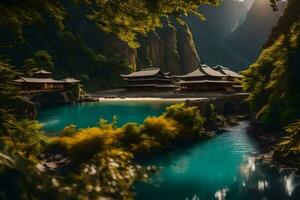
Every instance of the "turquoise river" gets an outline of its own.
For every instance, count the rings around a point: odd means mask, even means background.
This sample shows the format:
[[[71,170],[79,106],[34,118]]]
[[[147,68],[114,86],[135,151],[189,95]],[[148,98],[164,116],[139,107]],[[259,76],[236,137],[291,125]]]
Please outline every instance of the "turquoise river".
[[[300,199],[300,178],[290,169],[279,170],[275,168],[254,159],[254,157],[260,151],[254,140],[247,135],[247,130],[248,122],[241,122],[239,125],[231,128],[226,132],[212,139],[195,144],[187,148],[179,149],[172,152],[160,155],[154,158],[140,163],[143,165],[155,165],[161,168],[158,173],[152,175],[151,180],[147,183],[139,183],[135,184],[136,199],[141,200],[207,200],[214,199],[223,200],[227,199],[238,200],[296,200]],[[140,123],[148,116],[156,116],[161,114],[170,103],[164,102],[146,102],[134,101],[130,102],[124,101],[115,102],[87,103],[49,108],[41,111],[38,118],[44,126],[44,130],[49,134],[55,134],[65,126],[72,123],[80,127],[87,127],[96,125],[100,118],[111,120],[114,115],[118,117],[118,125],[120,126],[127,122],[135,122]]]

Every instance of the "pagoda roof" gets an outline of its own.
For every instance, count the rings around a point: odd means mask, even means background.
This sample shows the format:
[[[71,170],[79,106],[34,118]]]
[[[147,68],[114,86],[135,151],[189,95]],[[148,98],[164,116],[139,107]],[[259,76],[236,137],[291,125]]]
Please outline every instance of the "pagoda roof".
[[[19,79],[15,80],[15,82],[20,83],[26,83],[24,82],[29,83],[76,83],[80,82],[80,80],[72,79],[74,78],[69,78],[61,80],[56,80],[52,78],[38,78],[20,77]]]
[[[128,85],[124,87],[150,87],[165,88],[174,88],[178,87],[172,84],[137,84],[133,85]]]
[[[126,78],[141,77],[154,76],[160,74],[161,74],[165,76],[166,76],[170,73],[162,73],[160,69],[158,68],[146,68],[144,69],[143,69],[139,71],[130,73],[130,74],[125,75],[121,75],[121,77]]]
[[[229,68],[219,65],[216,66],[212,69],[214,69],[220,72],[225,75],[230,76],[228,77],[239,78],[243,78],[244,76],[229,69]]]
[[[175,76],[179,78],[183,78],[200,77],[206,76],[219,77],[223,77],[227,76],[227,75],[220,73],[220,72],[213,69],[207,65],[203,64],[201,65],[194,71],[185,75],[179,76]]]
[[[186,83],[192,84],[207,83],[222,83],[224,84],[229,83],[233,83],[233,81],[219,80],[199,80],[197,81],[180,81],[179,84],[188,84]]]
[[[36,74],[50,74],[48,75],[52,74],[52,73],[45,70],[41,70],[43,69],[39,70],[33,73]]]

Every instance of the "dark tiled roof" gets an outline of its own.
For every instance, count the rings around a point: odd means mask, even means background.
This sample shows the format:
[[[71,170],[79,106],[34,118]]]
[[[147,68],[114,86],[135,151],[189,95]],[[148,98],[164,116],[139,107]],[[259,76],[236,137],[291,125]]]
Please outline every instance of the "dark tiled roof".
[[[224,77],[228,75],[225,75],[217,71],[206,65],[200,65],[196,70],[188,74],[180,76],[174,76],[180,78],[198,77],[208,76],[217,77]]]
[[[76,83],[80,82],[80,80],[72,79],[74,78],[69,78],[61,80],[56,80],[52,78],[34,78],[24,77],[20,77],[20,79],[15,80],[15,82],[20,83],[26,83],[24,82],[29,83]]]
[[[175,88],[176,86],[172,84],[137,84],[133,85],[128,85],[125,87],[149,87],[164,88]]]
[[[179,84],[193,83],[197,83],[195,84],[200,83],[224,83],[222,84],[229,83],[233,83],[232,81],[218,80],[200,80],[198,81],[180,81]]]
[[[199,69],[206,74],[210,76],[217,77],[224,77],[227,76],[213,69],[207,65],[200,65]]]
[[[206,76],[206,74],[205,74],[198,69],[200,68],[197,69],[194,71],[185,75],[179,76],[174,76],[180,78],[193,77],[197,77]]]
[[[245,77],[241,75],[240,74],[233,71],[226,67],[220,66],[222,65],[218,65],[213,68],[214,69],[220,72],[225,75],[229,76],[230,77],[237,78],[241,78]]]
[[[133,72],[130,74],[125,75],[121,75],[121,77],[127,78],[132,77],[139,77],[154,76],[160,73],[160,69],[158,68],[147,68],[136,72]]]
[[[35,72],[33,73],[35,74],[52,74],[52,73],[45,70],[39,70]]]

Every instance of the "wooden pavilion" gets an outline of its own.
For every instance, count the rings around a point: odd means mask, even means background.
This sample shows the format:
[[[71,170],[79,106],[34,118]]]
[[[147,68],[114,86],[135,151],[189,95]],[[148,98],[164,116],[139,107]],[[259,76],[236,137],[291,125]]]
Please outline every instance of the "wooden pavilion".
[[[127,81],[128,84],[124,87],[131,90],[149,90],[153,91],[170,90],[175,89],[176,86],[173,83],[172,78],[169,74],[169,72],[165,73],[164,73],[158,68],[146,68],[139,71],[133,72],[129,74],[125,75],[121,75],[122,78]]]
[[[232,85],[233,81],[227,79],[228,75],[226,75],[220,72],[213,69],[207,65],[201,64],[196,70],[188,74],[180,76],[175,76],[176,79],[178,79],[178,83],[180,87],[181,90],[190,91],[233,91]]]
[[[69,89],[72,85],[73,86],[81,81],[73,78],[68,78],[60,80],[53,79],[52,77],[52,73],[44,70],[39,70],[33,74],[33,77],[22,77],[24,76],[18,77],[20,78],[14,81],[19,84],[21,87],[21,92],[24,93],[49,92],[56,91],[65,91]]]
[[[233,85],[232,85],[235,91],[242,91],[241,81],[244,77],[244,76],[238,73],[233,71],[226,67],[219,65],[218,65],[213,68],[213,69],[225,75],[227,75],[227,80],[232,81],[233,81]]]

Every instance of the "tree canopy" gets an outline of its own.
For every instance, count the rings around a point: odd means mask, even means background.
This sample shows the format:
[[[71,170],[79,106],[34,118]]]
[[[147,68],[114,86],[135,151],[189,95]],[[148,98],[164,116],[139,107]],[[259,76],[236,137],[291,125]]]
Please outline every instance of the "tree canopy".
[[[197,16],[203,19],[203,17],[198,11],[199,5],[211,5],[215,6],[219,5],[220,0],[116,0],[112,1],[104,0],[68,0],[74,3],[86,6],[89,11],[87,17],[95,22],[97,27],[99,27],[102,31],[115,34],[123,41],[127,42],[131,48],[135,48],[139,46],[136,37],[141,34],[144,35],[158,27],[162,26],[161,18],[172,15],[180,19],[183,15],[192,14]],[[23,1],[19,0],[5,0],[0,2],[0,27],[15,31],[15,40],[22,40],[23,36],[22,31],[24,27],[34,24],[44,24],[48,18],[52,19],[62,30],[64,27],[64,20],[68,14],[64,8],[65,2],[58,0],[27,0]]]
[[[300,108],[299,104],[300,92],[299,60],[300,50],[300,25],[299,16],[300,2],[297,0],[290,0],[288,6],[276,27],[274,27],[269,39],[257,61],[247,69],[244,73],[246,76],[244,83],[245,88],[251,93],[250,98],[251,107],[256,114],[257,119],[274,128],[280,128],[299,119]]]

